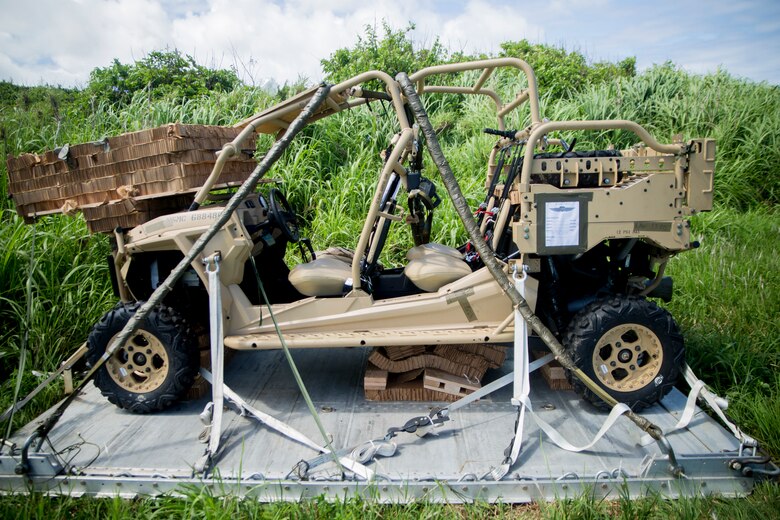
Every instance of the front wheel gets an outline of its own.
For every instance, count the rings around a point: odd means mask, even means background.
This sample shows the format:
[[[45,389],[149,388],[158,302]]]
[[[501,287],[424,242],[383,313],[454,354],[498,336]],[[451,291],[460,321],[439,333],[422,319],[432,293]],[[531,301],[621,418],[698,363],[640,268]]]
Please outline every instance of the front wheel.
[[[163,410],[181,399],[191,386],[199,369],[198,340],[185,320],[173,309],[161,305],[154,308],[135,332],[114,353],[95,374],[95,384],[111,403],[135,413],[146,413]],[[120,332],[141,306],[141,302],[126,304],[120,303],[95,325],[88,338],[88,362],[92,365],[96,364],[112,341]]]
[[[669,313],[652,302],[640,297],[626,296],[616,296],[596,301],[588,305],[574,316],[564,336],[566,349],[578,367],[604,390],[618,401],[628,404],[635,411],[651,406],[668,393],[677,382],[684,359],[684,342],[676,323]],[[570,372],[568,376],[575,390],[587,400],[602,409],[608,409],[607,405]]]

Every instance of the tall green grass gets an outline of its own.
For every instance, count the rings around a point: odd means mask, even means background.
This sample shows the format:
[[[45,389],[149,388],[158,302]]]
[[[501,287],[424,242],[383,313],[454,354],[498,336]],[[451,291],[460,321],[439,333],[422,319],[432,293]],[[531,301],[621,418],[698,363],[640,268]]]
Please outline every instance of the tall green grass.
[[[109,252],[106,237],[92,237],[88,233],[83,219],[53,218],[43,219],[34,225],[25,225],[17,215],[6,209],[0,218],[0,338],[0,407],[4,409],[10,405],[16,366],[25,331],[28,335],[27,347],[29,354],[26,371],[23,375],[22,396],[40,382],[32,374],[32,370],[44,372],[53,370],[84,341],[92,325],[106,310],[113,296],[108,276],[108,265],[105,259]],[[57,397],[50,392],[50,400],[40,399],[16,417],[18,425],[52,403],[51,396]],[[32,313],[28,318],[26,305],[25,288],[31,267]]]
[[[711,213],[699,215],[693,220],[692,233],[700,235],[701,247],[689,253],[682,254],[670,262],[668,272],[675,280],[675,294],[669,308],[682,327],[687,343],[687,357],[692,367],[705,381],[731,400],[729,412],[740,426],[760,440],[770,453],[780,456],[780,334],[780,258],[776,253],[780,240],[780,214],[777,210],[760,208],[744,212],[722,207]]]
[[[604,500],[596,492],[588,491],[575,498],[547,503],[536,503],[517,505],[476,503],[460,505],[419,502],[408,504],[383,504],[355,499],[328,501],[321,499],[298,502],[261,503],[228,495],[216,495],[204,489],[186,489],[184,498],[163,497],[126,500],[117,497],[101,499],[44,496],[39,494],[8,496],[0,500],[0,517],[24,520],[36,518],[65,518],[80,519],[109,518],[117,520],[139,518],[153,518],[157,519],[180,518],[231,519],[237,518],[278,519],[300,518],[313,519],[350,519],[377,518],[397,520],[409,520],[450,518],[465,519],[605,519],[673,519],[694,520],[706,518],[740,519],[775,518],[780,496],[778,485],[770,484],[759,485],[751,496],[743,500],[725,500],[710,496],[690,497],[669,501],[652,494],[645,498],[631,500],[625,494],[617,500]]]

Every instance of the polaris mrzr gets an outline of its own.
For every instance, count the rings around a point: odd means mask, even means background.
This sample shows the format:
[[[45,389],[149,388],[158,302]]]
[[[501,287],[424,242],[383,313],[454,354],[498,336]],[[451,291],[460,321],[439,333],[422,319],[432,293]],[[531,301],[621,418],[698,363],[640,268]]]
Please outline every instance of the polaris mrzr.
[[[541,118],[535,75],[523,60],[507,58],[429,67],[408,76],[418,95],[485,95],[496,104],[496,128],[484,131],[497,137],[485,168],[485,202],[473,209],[482,236],[505,272],[526,273],[526,300],[583,373],[599,385],[595,391],[572,376],[575,389],[591,402],[603,405],[602,391],[635,410],[654,404],[676,384],[684,359],[683,339],[671,315],[648,298],[671,299],[672,283],[663,270],[672,255],[696,246],[690,239],[688,217],[712,206],[715,144],[710,138],[660,144],[642,126],[630,121],[546,121]],[[181,398],[193,382],[200,366],[199,347],[208,339],[210,276],[218,260],[221,301],[221,339],[229,349],[280,349],[282,338],[290,348],[353,347],[453,344],[500,344],[512,341],[514,305],[470,242],[457,248],[430,242],[434,211],[443,193],[423,172],[423,136],[398,80],[374,70],[334,85],[310,121],[379,100],[388,103],[400,129],[386,149],[368,212],[354,251],[315,244],[324,251],[315,254],[310,240],[303,238],[295,212],[280,189],[249,193],[166,295],[98,371],[94,382],[111,402],[136,413],[162,410]],[[118,229],[114,235],[112,278],[121,302],[96,324],[88,339],[88,360],[95,365],[130,319],[224,210],[224,204],[203,204],[238,143],[255,132],[281,138],[315,93],[313,88],[239,123],[243,134],[223,149],[211,174],[188,211],[158,217],[132,229]],[[641,143],[630,149],[583,151],[553,136],[555,132],[622,130],[634,133]],[[379,262],[391,226],[410,226],[412,238],[403,267],[383,267]],[[497,69],[515,70],[525,75],[528,85],[507,103],[487,85]],[[305,262],[288,266],[287,250],[305,243]],[[523,108],[520,130],[506,129],[507,115]],[[384,91],[369,91],[360,87],[370,81],[384,84]]]

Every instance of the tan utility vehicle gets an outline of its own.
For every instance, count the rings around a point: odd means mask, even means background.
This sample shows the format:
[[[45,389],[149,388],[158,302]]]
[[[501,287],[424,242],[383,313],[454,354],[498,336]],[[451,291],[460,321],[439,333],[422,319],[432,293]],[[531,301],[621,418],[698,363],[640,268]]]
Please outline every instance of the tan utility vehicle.
[[[542,121],[534,71],[522,60],[509,58],[430,67],[410,76],[419,95],[486,95],[496,104],[497,128],[483,130],[498,137],[486,164],[486,201],[474,209],[482,232],[506,269],[527,272],[526,293],[537,314],[569,350],[579,367],[615,398],[637,409],[655,403],[676,383],[684,356],[683,340],[671,315],[647,298],[671,298],[672,286],[663,269],[671,255],[695,247],[689,236],[688,216],[712,208],[715,143],[707,138],[661,145],[636,123],[625,121]],[[312,121],[377,100],[389,102],[400,129],[388,146],[368,213],[354,252],[316,244],[323,251],[300,265],[286,265],[287,249],[301,241],[312,252],[311,242],[301,237],[296,215],[279,189],[250,195],[206,247],[202,259],[219,252],[224,346],[234,349],[276,349],[282,346],[269,314],[272,309],[287,345],[294,348],[359,347],[512,342],[512,304],[469,244],[453,247],[429,242],[433,213],[440,199],[433,181],[422,175],[423,142],[396,80],[375,70],[335,85]],[[193,382],[199,368],[199,337],[207,337],[209,300],[206,268],[196,261],[164,300],[97,373],[95,383],[112,403],[135,412],[159,411],[181,398]],[[228,144],[190,210],[153,219],[132,229],[115,232],[113,280],[121,302],[95,326],[89,338],[89,360],[94,363],[101,357],[110,341],[223,210],[219,204],[201,206],[230,156]],[[615,128],[635,133],[640,144],[629,150],[580,151],[552,135],[561,131],[596,131]],[[254,132],[280,136],[314,93],[314,88],[240,123],[245,130],[235,143]],[[404,267],[382,267],[378,261],[391,226],[411,225],[414,240]],[[515,69],[526,76],[528,86],[507,104],[486,84],[496,69]],[[528,119],[518,131],[506,129],[506,115],[528,103]],[[575,388],[594,404],[601,401],[575,379]],[[384,93],[361,89],[369,80],[385,84]]]

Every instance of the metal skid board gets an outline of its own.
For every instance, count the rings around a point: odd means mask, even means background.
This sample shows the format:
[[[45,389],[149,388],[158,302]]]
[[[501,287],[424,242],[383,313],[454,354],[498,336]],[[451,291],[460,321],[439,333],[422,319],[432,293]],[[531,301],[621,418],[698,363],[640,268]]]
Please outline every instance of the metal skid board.
[[[527,416],[520,459],[500,483],[480,478],[504,459],[504,451],[512,438],[517,412],[511,404],[511,385],[453,413],[451,420],[424,438],[401,432],[394,440],[399,446],[394,456],[377,458],[367,465],[378,475],[373,482],[343,479],[333,464],[321,466],[305,482],[289,476],[297,462],[318,456],[316,452],[269,429],[250,418],[226,411],[221,445],[214,469],[205,476],[192,473],[206,446],[197,439],[204,428],[199,416],[209,398],[182,403],[163,413],[138,416],[112,406],[93,385],[70,406],[50,436],[51,443],[30,458],[31,474],[23,477],[14,473],[19,457],[5,450],[0,458],[0,492],[28,492],[33,489],[50,493],[129,496],[182,493],[191,486],[209,487],[213,493],[228,493],[264,500],[292,500],[323,495],[330,498],[358,496],[384,502],[419,500],[458,502],[474,500],[524,502],[594,494],[600,497],[641,496],[654,492],[670,497],[703,493],[740,496],[750,492],[754,482],[727,468],[727,462],[740,448],[737,440],[699,409],[687,429],[668,436],[686,476],[674,479],[657,445],[639,446],[640,430],[624,417],[589,451],[574,454],[557,448]],[[363,399],[362,376],[368,351],[359,348],[297,350],[292,354],[336,449],[355,446],[372,439],[381,439],[389,429],[444,403],[398,402],[370,402]],[[321,437],[280,351],[238,352],[226,370],[225,383],[251,405],[283,421],[319,442]],[[585,444],[593,437],[606,417],[570,391],[551,391],[539,374],[532,374],[531,398],[535,411],[574,444]],[[662,402],[644,413],[651,420],[666,430],[676,423],[686,398],[675,389]],[[41,418],[18,430],[13,439],[20,447]],[[511,371],[511,359],[501,369],[488,372],[484,384]],[[56,475],[58,463],[74,469],[68,475]]]

